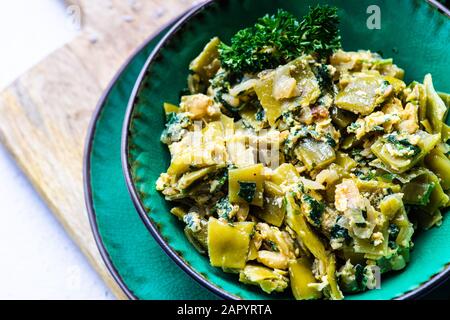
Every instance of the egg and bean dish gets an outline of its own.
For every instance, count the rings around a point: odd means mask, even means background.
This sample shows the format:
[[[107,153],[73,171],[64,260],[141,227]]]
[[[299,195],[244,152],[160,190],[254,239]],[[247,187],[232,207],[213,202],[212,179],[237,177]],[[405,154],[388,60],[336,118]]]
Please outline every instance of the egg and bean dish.
[[[404,70],[378,53],[367,51],[343,51],[340,46],[339,21],[335,7],[317,6],[300,20],[283,10],[260,18],[254,26],[239,31],[228,46],[216,36],[191,63],[187,86],[178,105],[165,103],[167,124],[160,140],[168,146],[171,156],[170,166],[157,180],[156,187],[173,206],[171,213],[184,222],[186,237],[199,252],[208,256],[211,265],[235,274],[241,283],[257,286],[266,293],[291,292],[296,299],[343,299],[344,294],[374,289],[384,273],[401,270],[407,266],[413,246],[413,234],[441,224],[443,210],[450,205],[450,174],[449,145],[450,127],[445,124],[450,95],[436,92],[429,74],[420,82],[404,83]]]

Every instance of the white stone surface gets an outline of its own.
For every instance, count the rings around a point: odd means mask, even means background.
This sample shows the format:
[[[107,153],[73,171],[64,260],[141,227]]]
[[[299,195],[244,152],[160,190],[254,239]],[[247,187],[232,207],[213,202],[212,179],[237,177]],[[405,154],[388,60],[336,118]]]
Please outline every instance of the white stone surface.
[[[40,198],[4,148],[0,144],[0,299],[113,299],[113,295],[104,284]],[[0,89],[6,86],[17,77],[48,54],[68,41],[74,36],[76,31],[69,27],[62,1],[54,0],[0,0]]]

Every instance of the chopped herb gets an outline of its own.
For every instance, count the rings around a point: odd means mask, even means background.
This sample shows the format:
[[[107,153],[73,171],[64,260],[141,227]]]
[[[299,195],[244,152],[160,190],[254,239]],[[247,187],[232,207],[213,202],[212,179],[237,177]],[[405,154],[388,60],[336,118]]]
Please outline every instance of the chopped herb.
[[[255,119],[258,121],[264,121],[265,117],[265,111],[262,107],[260,108],[259,108],[255,115]]]
[[[305,127],[297,128],[299,127],[295,127],[290,130],[290,131],[288,136],[284,142],[283,147],[283,151],[285,155],[291,158],[294,157],[293,152],[294,154],[294,150],[302,138],[304,138],[308,136],[308,131]]]
[[[172,112],[167,115],[166,129],[163,132],[161,136],[161,142],[168,144],[182,140],[181,139],[184,131],[191,123],[189,118],[186,114],[182,113],[179,114]]]
[[[347,128],[347,132],[350,133],[354,133],[361,127],[359,123],[355,122],[351,123]]]
[[[228,178],[228,172],[229,171],[225,170],[223,176],[218,180],[220,185],[223,186],[226,182]]]
[[[214,89],[220,89],[225,88],[227,92],[234,85],[241,82],[242,81],[242,77],[233,73],[231,73],[227,71],[219,71],[210,81],[211,87]]]
[[[384,128],[381,126],[377,125],[373,127],[372,130],[373,131],[384,131]]]
[[[224,94],[228,94],[229,91],[232,86],[242,81],[242,77],[230,72],[226,71],[221,71],[216,74],[213,79],[210,80],[211,87],[215,89],[214,101],[221,104],[224,108],[224,113],[236,119],[240,118],[240,115],[237,113],[246,105],[242,104],[240,107],[235,107],[229,104],[223,97]]]
[[[272,251],[277,252],[279,251],[277,244],[271,240],[268,240],[266,241]]]
[[[169,126],[173,124],[177,123],[178,119],[177,113],[173,112],[171,112],[166,115],[166,126]]]
[[[363,223],[355,223],[356,226],[360,228],[364,228],[368,225],[367,224],[366,222],[361,222]]]
[[[308,214],[309,216],[316,226],[320,226],[321,222],[321,218],[324,211],[325,207],[323,203],[321,203],[312,197],[306,194],[304,196],[303,194],[302,202],[306,204],[309,208],[308,209]]]
[[[284,196],[282,199],[282,207],[285,208],[287,207],[287,200]]]
[[[363,218],[367,220],[367,211],[365,210],[363,210],[361,211]]]
[[[358,291],[364,290],[366,285],[367,280],[365,274],[365,268],[360,264],[356,264],[355,267],[355,280]]]
[[[322,91],[332,93],[333,91],[333,82],[328,69],[328,65],[322,64],[321,65],[315,68],[315,75],[320,87]]]
[[[362,149],[352,149],[350,152],[350,154],[352,157],[361,156]]]
[[[186,227],[190,229],[193,232],[199,232],[202,228],[201,220],[199,215],[198,214],[193,212],[190,212],[183,216],[183,220],[186,224]]]
[[[421,149],[417,146],[413,145],[406,139],[397,139],[396,135],[392,134],[386,136],[386,141],[392,145],[398,150],[401,151],[405,151],[407,152],[406,157],[414,157],[418,154],[420,153]]]
[[[215,178],[211,183],[211,185],[210,192],[212,193],[220,190],[225,186],[227,181],[228,181],[228,170],[225,168],[218,173]]]
[[[331,239],[345,239],[346,242],[350,241],[351,239],[347,229],[337,224],[335,224],[332,228],[330,233]]]
[[[384,179],[389,181],[393,181],[396,177],[396,175],[392,173],[384,173],[386,174],[382,174],[380,177]]]
[[[334,146],[335,148],[337,144],[336,142],[331,136],[331,134],[327,133],[326,136],[326,141],[330,146],[334,148]]]
[[[395,252],[389,257],[382,257],[377,260],[376,263],[380,268],[380,272],[383,273],[387,272],[392,270],[398,260],[399,257],[403,257],[401,258],[406,262],[410,261],[409,260],[409,248],[406,248],[398,246]]]
[[[390,240],[388,243],[388,247],[393,250],[395,250],[398,246],[395,241]]]
[[[394,241],[395,241],[400,231],[398,226],[395,224],[390,224],[388,229],[389,239],[389,240]]]
[[[289,12],[280,9],[275,15],[267,15],[259,19],[254,26],[239,31],[231,38],[231,46],[221,43],[219,47],[220,59],[224,68],[235,73],[255,73],[267,69],[272,69],[288,62],[304,54],[317,53],[320,58],[327,58],[334,51],[341,47],[339,31],[339,18],[337,14],[337,8],[326,6],[319,6],[310,9],[309,13],[300,22]]]
[[[390,261],[389,259],[385,257],[380,257],[376,262],[377,266],[380,268],[380,272],[383,273],[387,272],[391,270],[392,270],[392,266]]]
[[[386,91],[390,85],[391,85],[389,81],[385,80],[384,80],[381,85],[381,89],[384,91]]]
[[[369,170],[367,171],[356,170],[355,172],[354,172],[357,177],[362,180],[369,181],[373,179],[375,177],[375,173]]]
[[[363,164],[362,162],[364,159],[362,152],[364,150],[357,148],[350,150],[349,155],[356,161],[361,163],[359,164]]]
[[[218,90],[215,95],[214,100],[222,105],[228,112],[232,117],[236,119],[240,117],[238,113],[239,111],[243,109],[244,105],[238,106],[240,107],[235,107],[229,104],[223,97],[224,94],[226,93],[221,90]]]
[[[239,184],[240,188],[238,194],[238,196],[245,200],[246,202],[251,203],[253,200],[255,196],[256,190],[256,183],[252,182],[243,182],[239,181]]]
[[[233,209],[233,205],[230,203],[228,198],[226,197],[224,197],[217,202],[214,208],[214,211],[217,213],[218,217],[222,218],[228,221],[231,221],[230,213],[231,213]]]
[[[426,190],[425,191],[422,196],[420,200],[420,205],[426,205],[430,202],[430,198],[433,191],[435,187],[435,185],[432,181],[431,183],[425,185]]]

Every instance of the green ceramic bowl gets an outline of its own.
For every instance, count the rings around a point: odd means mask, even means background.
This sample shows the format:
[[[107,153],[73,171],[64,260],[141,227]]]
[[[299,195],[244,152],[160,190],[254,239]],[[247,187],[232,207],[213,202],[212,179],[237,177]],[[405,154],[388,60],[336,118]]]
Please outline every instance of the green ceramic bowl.
[[[380,52],[386,57],[393,57],[396,63],[406,69],[406,81],[421,80],[427,72],[432,73],[437,90],[450,92],[450,19],[425,0],[360,0],[356,1],[342,0],[319,1],[307,0],[225,0],[208,2],[179,21],[159,44],[150,56],[137,82],[130,99],[122,134],[122,162],[127,183],[132,199],[146,226],[168,255],[185,271],[195,279],[221,297],[236,299],[274,299],[287,298],[288,294],[266,295],[256,288],[239,283],[236,275],[226,274],[220,269],[211,267],[207,257],[199,254],[185,238],[182,223],[169,213],[170,205],[155,189],[155,183],[160,173],[166,170],[170,162],[170,157],[166,146],[160,143],[159,138],[164,126],[163,102],[179,103],[179,91],[185,88],[189,62],[199,53],[206,42],[215,35],[228,42],[231,36],[241,28],[252,25],[258,17],[282,7],[298,16],[303,16],[310,6],[320,3],[327,3],[338,7],[341,20],[341,27],[344,50],[368,49]],[[416,236],[410,264],[404,271],[382,277],[381,289],[348,296],[347,299],[385,299],[417,297],[441,283],[450,273],[448,266],[450,262],[450,222],[447,216],[442,226]],[[368,29],[367,22],[374,4],[379,7],[381,15],[381,29]]]

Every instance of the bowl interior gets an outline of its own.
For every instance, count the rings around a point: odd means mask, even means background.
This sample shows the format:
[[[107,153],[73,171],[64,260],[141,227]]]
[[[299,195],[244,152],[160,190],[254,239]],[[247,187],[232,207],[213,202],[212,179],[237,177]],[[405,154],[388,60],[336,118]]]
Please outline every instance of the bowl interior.
[[[355,1],[341,0],[320,1],[304,0],[225,0],[210,4],[181,25],[162,46],[148,67],[133,101],[133,107],[127,132],[128,140],[127,158],[132,181],[138,197],[150,220],[157,228],[160,235],[172,250],[192,269],[215,286],[235,296],[248,299],[284,298],[288,295],[266,295],[257,288],[240,284],[236,275],[223,273],[221,269],[211,267],[207,258],[199,254],[185,238],[182,224],[169,213],[170,205],[155,189],[155,183],[160,173],[166,170],[170,162],[170,157],[166,146],[160,143],[159,138],[164,126],[163,102],[179,103],[179,92],[185,88],[189,62],[198,54],[209,39],[216,35],[227,42],[237,30],[253,24],[257,18],[267,13],[272,13],[281,7],[301,17],[308,11],[308,7],[320,3],[327,3],[339,7],[344,50],[368,49],[379,52],[386,58],[393,57],[396,64],[405,69],[407,82],[414,80],[422,81],[425,73],[432,73],[436,88],[442,91],[450,91],[449,53],[450,20],[422,0],[404,0],[400,1],[364,0]],[[349,296],[348,299],[389,299],[397,297],[416,288],[441,271],[450,260],[450,248],[448,244],[450,232],[450,221],[445,217],[443,225],[416,236],[410,264],[405,270],[382,278],[381,289]],[[369,29],[366,22],[374,12],[369,10],[373,4],[379,8],[381,16],[381,29]]]

